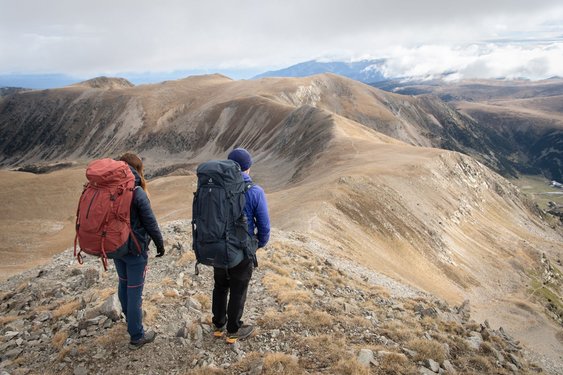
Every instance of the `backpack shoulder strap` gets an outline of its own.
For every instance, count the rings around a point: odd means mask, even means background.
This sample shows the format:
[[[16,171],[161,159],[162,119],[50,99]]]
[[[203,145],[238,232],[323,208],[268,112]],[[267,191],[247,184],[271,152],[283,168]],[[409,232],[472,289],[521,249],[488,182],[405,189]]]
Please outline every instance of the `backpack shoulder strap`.
[[[247,183],[245,183],[245,187],[243,192],[245,193],[250,190],[254,185],[255,187],[255,183],[251,181]]]

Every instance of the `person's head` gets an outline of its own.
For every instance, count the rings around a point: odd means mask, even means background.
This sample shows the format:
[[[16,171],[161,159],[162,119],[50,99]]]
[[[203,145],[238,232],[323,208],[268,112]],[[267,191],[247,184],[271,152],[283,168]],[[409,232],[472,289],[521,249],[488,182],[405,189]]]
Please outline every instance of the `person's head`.
[[[140,177],[141,181],[140,183],[143,190],[148,193],[146,185],[146,180],[144,176],[144,168],[143,163],[139,156],[131,152],[127,152],[120,157],[119,160],[127,162],[137,172]]]
[[[242,148],[234,148],[229,154],[227,159],[232,160],[236,162],[240,165],[242,171],[248,171],[250,168],[253,162],[252,158],[250,154],[246,149]]]

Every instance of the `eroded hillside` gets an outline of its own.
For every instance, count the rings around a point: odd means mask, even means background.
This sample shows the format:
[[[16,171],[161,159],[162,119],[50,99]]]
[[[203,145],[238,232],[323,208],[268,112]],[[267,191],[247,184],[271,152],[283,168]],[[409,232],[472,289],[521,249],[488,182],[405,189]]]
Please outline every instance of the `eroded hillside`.
[[[513,168],[524,174],[542,174],[551,179],[561,180],[563,173],[563,82],[559,77],[541,81],[515,80],[468,80],[456,82],[432,81],[408,81],[404,82],[388,81],[377,85],[382,88],[398,93],[427,97],[429,93],[446,101],[474,121],[485,135],[482,140],[491,141],[497,153],[506,157],[505,166],[507,170]]]

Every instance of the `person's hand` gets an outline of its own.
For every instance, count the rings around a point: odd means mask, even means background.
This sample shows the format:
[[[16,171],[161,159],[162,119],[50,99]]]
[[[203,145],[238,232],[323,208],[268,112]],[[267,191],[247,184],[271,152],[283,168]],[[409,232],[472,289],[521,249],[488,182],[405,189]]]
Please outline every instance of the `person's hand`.
[[[156,257],[162,257],[165,253],[165,251],[164,246],[161,246],[157,247],[157,253]]]

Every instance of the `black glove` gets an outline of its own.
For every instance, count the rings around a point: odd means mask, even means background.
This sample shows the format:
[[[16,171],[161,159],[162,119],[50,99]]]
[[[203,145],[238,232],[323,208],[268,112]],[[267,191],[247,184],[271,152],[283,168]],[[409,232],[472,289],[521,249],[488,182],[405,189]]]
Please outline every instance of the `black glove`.
[[[159,246],[157,246],[157,253],[156,257],[161,257],[165,254],[165,250],[163,245]]]

